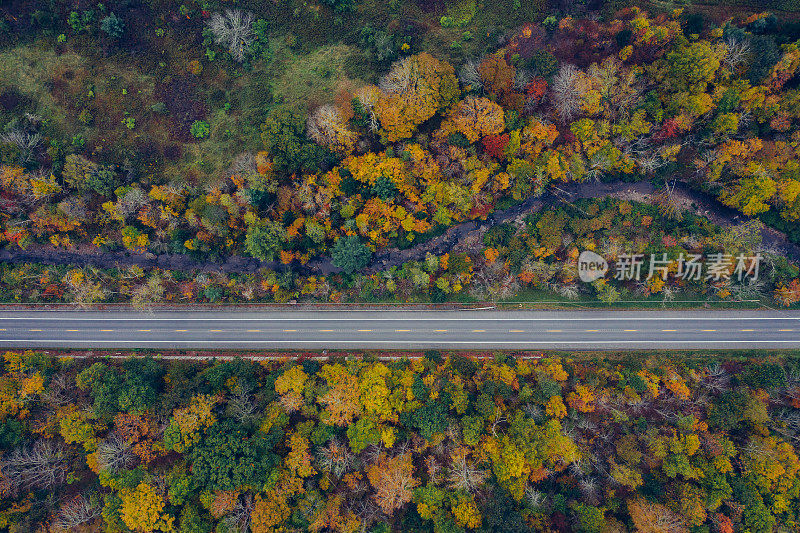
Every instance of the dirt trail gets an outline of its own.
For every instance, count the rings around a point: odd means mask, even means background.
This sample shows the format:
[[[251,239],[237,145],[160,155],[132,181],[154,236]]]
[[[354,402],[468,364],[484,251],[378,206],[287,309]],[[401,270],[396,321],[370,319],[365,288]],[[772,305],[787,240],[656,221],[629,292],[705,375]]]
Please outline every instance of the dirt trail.
[[[529,198],[514,207],[491,214],[486,220],[470,221],[451,227],[441,235],[405,250],[391,248],[379,251],[364,271],[371,273],[414,260],[423,260],[428,252],[440,255],[452,250],[470,236],[474,238],[489,227],[516,219],[521,216],[541,210],[545,206],[568,202],[583,198],[600,198],[611,197],[648,202],[652,199],[655,189],[650,182],[629,183],[617,181],[607,183],[591,182],[566,184],[557,191],[547,193],[539,198]],[[104,268],[139,266],[144,269],[156,267],[173,270],[217,272],[254,272],[261,268],[283,270],[288,267],[276,261],[260,261],[252,257],[230,256],[222,261],[199,261],[186,254],[170,254],[134,253],[127,251],[105,252],[95,251],[65,251],[46,246],[38,246],[25,250],[0,248],[0,262],[15,263],[40,263],[58,265],[94,266]],[[713,197],[690,189],[684,183],[675,183],[674,195],[681,205],[721,226],[731,226],[745,221],[749,218],[719,203]],[[790,242],[784,233],[766,226],[762,231],[764,247],[781,253],[795,261],[800,261],[800,246]],[[330,274],[338,271],[327,258],[313,260],[297,270],[310,274]]]

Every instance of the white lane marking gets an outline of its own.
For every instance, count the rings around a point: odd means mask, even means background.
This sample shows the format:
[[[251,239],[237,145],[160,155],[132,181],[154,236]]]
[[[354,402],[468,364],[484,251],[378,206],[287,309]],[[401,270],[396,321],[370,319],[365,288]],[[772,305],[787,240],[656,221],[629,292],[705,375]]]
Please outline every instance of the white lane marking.
[[[22,339],[1,339],[0,345],[10,345],[10,343],[49,343],[72,344],[79,343],[83,344],[102,343],[161,343],[236,344],[271,343],[319,344],[342,343],[355,344],[359,343],[388,344],[398,343],[415,344],[448,344],[531,345],[554,344],[565,345],[590,344],[666,344],[670,343],[719,344],[731,344],[742,343],[751,344],[788,343],[800,345],[800,340],[675,340],[605,340],[583,341],[464,341],[438,340],[404,340],[400,341],[382,340],[235,340],[184,340],[180,341],[170,340],[85,340],[76,341],[60,339],[56,340]]]
[[[620,317],[554,317],[550,318],[540,317],[521,318],[499,317],[468,317],[446,316],[422,318],[395,317],[397,318],[353,317],[323,318],[307,317],[278,317],[274,318],[258,317],[249,318],[245,317],[234,318],[216,317],[201,318],[195,317],[188,318],[182,317],[117,318],[113,317],[102,318],[98,317],[77,317],[73,315],[62,317],[39,317],[35,316],[17,317],[6,317],[0,316],[0,321],[8,320],[43,321],[62,321],[66,320],[85,321],[225,321],[252,322],[291,321],[331,321],[335,322],[348,321],[420,321],[428,322],[432,320],[443,321],[455,320],[462,321],[515,321],[519,322],[536,321],[602,321],[606,322],[613,321],[719,321],[734,320],[738,321],[757,320],[791,320],[800,321],[800,316],[768,317],[751,316],[729,317],[704,317],[700,316],[678,317],[656,317],[642,316]]]

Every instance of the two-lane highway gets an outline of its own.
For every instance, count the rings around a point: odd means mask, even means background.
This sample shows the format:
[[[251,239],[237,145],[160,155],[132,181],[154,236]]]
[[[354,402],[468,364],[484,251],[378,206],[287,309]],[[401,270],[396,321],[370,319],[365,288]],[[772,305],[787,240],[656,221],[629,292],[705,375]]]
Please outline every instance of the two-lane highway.
[[[0,348],[115,348],[192,349],[361,348],[591,349],[694,348],[800,348],[800,313],[771,311],[656,311],[626,312],[604,311],[520,311],[508,312],[492,310],[436,311],[325,310],[317,311],[177,311],[146,313],[110,311],[0,311]]]

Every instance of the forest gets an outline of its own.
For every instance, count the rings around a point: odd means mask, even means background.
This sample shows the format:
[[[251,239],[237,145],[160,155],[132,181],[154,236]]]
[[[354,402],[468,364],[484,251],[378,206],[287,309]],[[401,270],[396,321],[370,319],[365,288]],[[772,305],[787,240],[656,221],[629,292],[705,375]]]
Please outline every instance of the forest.
[[[792,246],[800,241],[800,167],[798,163],[800,28],[790,12],[752,13],[739,7],[727,17],[679,8],[650,14],[640,7],[608,4],[597,12],[577,3],[551,10],[538,4],[488,7],[466,0],[443,4],[370,6],[335,1],[314,6],[226,6],[219,3],[125,2],[104,4],[28,1],[1,8],[0,41],[0,240],[11,260],[35,252],[34,259],[7,261],[0,268],[0,297],[7,301],[97,303],[334,301],[439,301],[526,298],[533,292],[550,298],[613,301],[635,298],[734,300],[744,295],[786,307],[800,301],[797,256],[757,239],[768,229],[780,230]],[[643,286],[606,279],[583,287],[575,283],[576,251],[599,250],[611,261],[634,252],[767,254],[769,276],[756,284],[715,283],[692,288],[672,278]],[[417,252],[448,230],[581,183],[653,183],[653,197],[549,202],[539,211],[494,225],[458,243],[457,253],[422,253],[384,268],[376,258],[390,250]],[[150,257],[178,256],[213,264],[232,258],[260,261],[259,268],[230,272],[134,265],[105,268],[90,259],[114,253]],[[714,229],[673,193],[677,181],[740,214],[740,221]],[[380,13],[391,20],[383,31],[367,24]],[[318,34],[298,35],[311,19]],[[68,251],[79,260],[52,259]],[[356,35],[347,21],[364,23]],[[717,238],[746,233],[751,239]]]
[[[528,303],[557,306],[764,307],[800,310],[800,4],[795,0],[532,0],[8,0],[0,2],[0,303],[87,307],[126,303],[139,311],[187,304]],[[11,351],[0,356],[0,532],[402,533],[766,533],[800,531],[800,361],[796,352],[312,352],[227,355]],[[614,276],[624,257],[661,257],[659,276]],[[587,250],[609,260],[608,273],[588,283],[579,277],[579,256]],[[717,270],[707,276],[684,276],[684,257],[718,258]],[[741,276],[744,257],[760,259],[759,268]]]
[[[701,217],[688,214],[678,219],[660,218],[658,206],[607,199],[579,201],[570,207],[554,209],[526,217],[519,226],[509,223],[494,226],[480,236],[473,235],[450,251],[442,254],[427,253],[418,261],[408,261],[387,270],[358,275],[302,275],[265,269],[245,273],[206,272],[191,274],[179,270],[143,268],[135,265],[107,269],[34,264],[0,265],[0,298],[12,302],[54,303],[67,302],[83,306],[124,301],[141,310],[168,305],[193,303],[324,302],[441,302],[502,301],[523,296],[555,298],[564,303],[593,300],[608,306],[631,298],[665,304],[700,296],[723,305],[769,295],[766,303],[788,308],[800,301],[798,267],[779,254],[764,254],[758,279],[744,284],[733,277],[715,280],[679,278],[672,264],[667,276],[621,282],[603,279],[585,285],[577,277],[578,246],[608,254],[620,253],[630,243],[644,250],[668,252],[673,259],[683,252],[743,254],[761,248],[762,240],[757,221],[722,228]]]
[[[800,365],[792,354],[689,355],[679,363],[665,354],[595,358],[582,354],[485,354],[484,359],[431,351],[385,361],[380,353],[304,357],[288,360],[167,361],[157,356],[132,359],[59,358],[35,352],[5,352],[0,377],[0,526],[13,533],[34,531],[329,532],[590,532],[713,533],[795,531],[800,519],[800,459],[795,451],[800,432]]]

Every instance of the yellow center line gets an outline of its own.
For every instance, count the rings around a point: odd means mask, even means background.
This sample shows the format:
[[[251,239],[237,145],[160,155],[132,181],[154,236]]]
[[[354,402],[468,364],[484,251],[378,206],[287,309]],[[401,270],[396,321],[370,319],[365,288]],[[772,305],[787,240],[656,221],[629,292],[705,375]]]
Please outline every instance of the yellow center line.
[[[40,332],[43,330],[41,329],[31,329],[28,331],[35,332]]]
[[[297,330],[295,329],[285,329],[282,331],[287,332],[297,332]],[[247,330],[249,331],[253,331],[254,332],[259,330]]]
[[[562,330],[558,329],[552,329],[550,330],[545,330],[548,332],[554,332],[552,333],[558,332],[562,332]]]
[[[663,329],[660,331],[665,332],[675,332],[678,330],[672,329]]]
[[[412,330],[406,329],[396,329],[395,332],[409,332]]]
[[[374,330],[368,329],[360,329],[356,331],[360,332],[371,332]]]
[[[715,332],[718,330],[712,329],[704,329],[700,331],[707,332]]]
[[[209,330],[209,332],[221,332],[224,330],[215,329],[211,329],[213,330]]]
[[[141,332],[150,332],[153,330],[147,329],[141,329],[137,331]]]
[[[115,330],[109,329],[102,329],[99,331],[104,332],[112,332]]]
[[[524,330],[509,330],[510,333],[520,333],[524,332]]]
[[[322,332],[332,332],[335,330],[329,329],[322,329],[318,331]]]
[[[625,329],[624,332],[636,332],[639,330],[633,329]]]
[[[756,330],[752,329],[742,329],[739,331],[744,332],[752,332]]]
[[[7,329],[4,328],[0,329],[0,331],[7,331],[5,330]]]
[[[791,329],[780,329],[777,331],[784,332],[791,332],[795,330]]]
[[[437,332],[446,332],[449,330],[441,329],[438,329],[433,331]]]
[[[260,330],[256,329],[249,329],[245,331],[251,333],[256,332],[260,332]],[[297,331],[295,330],[283,330],[286,331]]]
[[[588,329],[584,331],[588,332],[599,332],[599,330],[593,329]]]
[[[482,333],[487,331],[486,330],[478,329],[474,329],[476,330],[472,330],[472,332],[478,332]]]
[[[176,329],[175,332],[186,332],[189,330],[181,329]]]
[[[64,331],[68,332],[77,332],[80,330],[76,329],[68,329]]]

